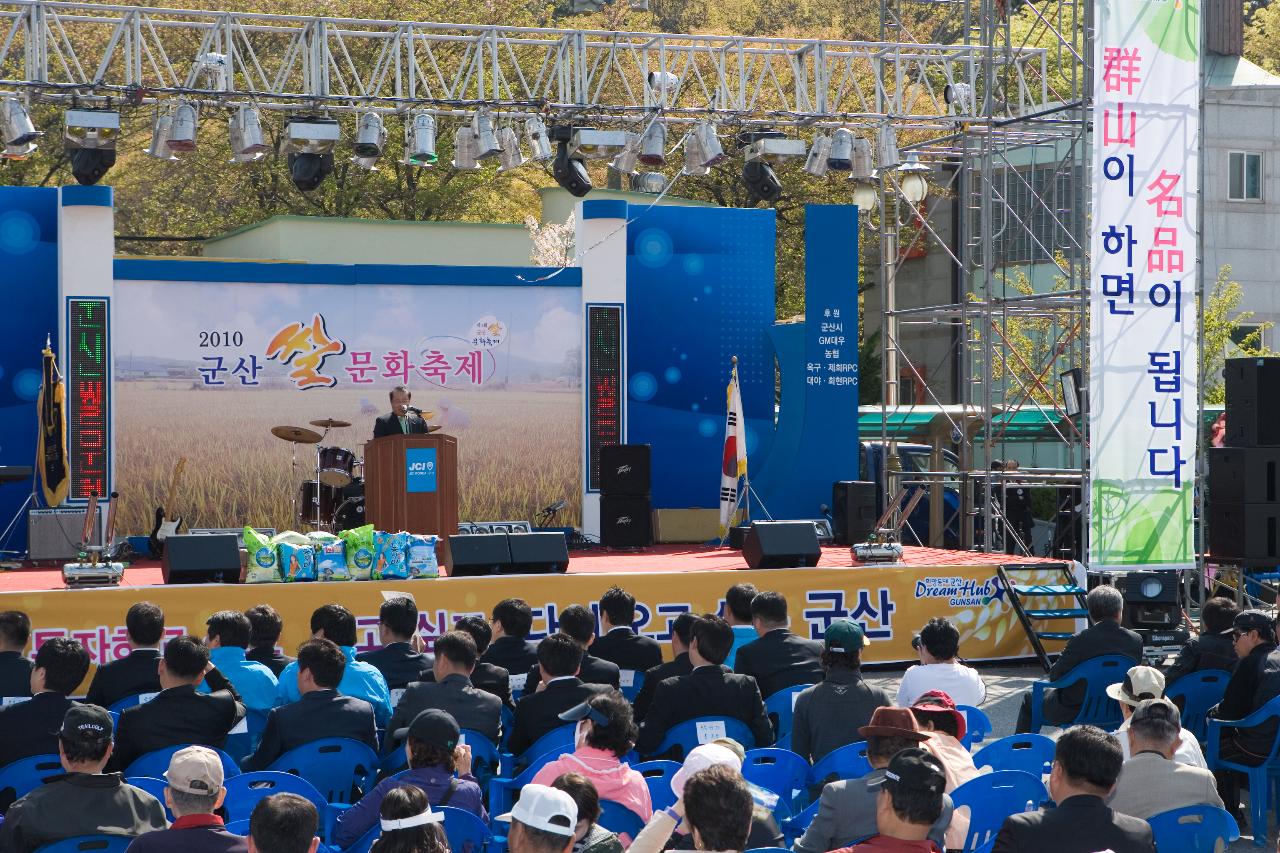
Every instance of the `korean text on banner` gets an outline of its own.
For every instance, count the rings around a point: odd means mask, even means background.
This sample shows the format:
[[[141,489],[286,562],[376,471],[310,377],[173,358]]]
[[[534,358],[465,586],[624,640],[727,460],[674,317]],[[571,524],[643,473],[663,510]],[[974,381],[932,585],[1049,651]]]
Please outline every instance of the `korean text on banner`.
[[[1090,362],[1090,568],[1181,568],[1193,565],[1192,509],[1197,433],[1198,356],[1196,307],[1200,49],[1200,4],[1167,0],[1098,0],[1096,5]]]

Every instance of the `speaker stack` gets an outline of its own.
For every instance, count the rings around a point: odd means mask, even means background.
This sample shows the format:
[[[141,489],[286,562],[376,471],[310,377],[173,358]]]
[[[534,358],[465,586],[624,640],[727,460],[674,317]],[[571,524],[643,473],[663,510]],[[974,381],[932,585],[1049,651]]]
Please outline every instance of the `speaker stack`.
[[[1226,408],[1225,447],[1208,449],[1209,552],[1214,558],[1249,565],[1273,565],[1280,561],[1280,358],[1237,358],[1227,360],[1225,368]]]
[[[867,541],[875,531],[874,527],[878,517],[877,504],[879,495],[876,483],[869,481],[839,481],[833,483],[831,508],[833,540],[835,544],[846,546]]]
[[[601,543],[608,548],[638,548],[647,547],[653,544],[652,524],[650,445],[603,445],[600,450],[599,474],[601,495],[600,528]]]

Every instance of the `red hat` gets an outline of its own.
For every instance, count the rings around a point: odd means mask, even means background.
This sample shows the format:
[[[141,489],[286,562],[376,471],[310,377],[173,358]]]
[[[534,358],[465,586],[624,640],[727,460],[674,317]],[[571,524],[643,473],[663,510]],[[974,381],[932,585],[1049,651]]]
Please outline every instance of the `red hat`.
[[[965,715],[957,709],[955,702],[947,693],[941,690],[931,690],[919,696],[911,707],[912,711],[939,712],[950,712],[955,719],[957,727],[957,740],[963,740],[967,730],[967,721]]]

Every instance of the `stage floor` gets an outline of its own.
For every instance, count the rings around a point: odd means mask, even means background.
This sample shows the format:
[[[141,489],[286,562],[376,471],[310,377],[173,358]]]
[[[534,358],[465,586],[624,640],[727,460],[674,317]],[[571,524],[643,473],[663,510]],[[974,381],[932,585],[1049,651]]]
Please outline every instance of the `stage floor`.
[[[571,551],[568,575],[611,574],[686,573],[741,570],[748,568],[739,550],[702,545],[661,545],[638,551]],[[903,565],[924,567],[969,566],[1061,562],[1035,557],[905,546]],[[60,567],[34,566],[0,573],[0,593],[64,590]],[[139,559],[126,569],[122,587],[143,587],[161,585],[163,581],[159,561]],[[848,547],[824,547],[817,568],[850,568],[859,566]]]

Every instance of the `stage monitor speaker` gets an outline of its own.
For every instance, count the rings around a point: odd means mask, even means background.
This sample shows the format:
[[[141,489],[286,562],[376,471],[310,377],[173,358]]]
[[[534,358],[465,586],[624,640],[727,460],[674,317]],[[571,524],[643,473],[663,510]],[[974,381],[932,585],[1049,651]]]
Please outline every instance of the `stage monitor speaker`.
[[[568,566],[569,558],[566,537],[560,532],[541,532],[539,533],[513,533],[508,536],[511,562],[509,566],[502,567],[501,572],[505,574],[531,574],[564,573]]]
[[[1209,504],[1209,554],[1218,559],[1226,559],[1250,565],[1280,565],[1280,503],[1236,503],[1217,502]]]
[[[1208,499],[1210,503],[1266,503],[1280,501],[1280,447],[1224,447],[1208,449]]]
[[[603,494],[600,500],[600,538],[603,545],[610,548],[636,548],[647,547],[653,544],[651,502],[647,496],[623,496]]]
[[[479,533],[475,534],[451,535],[448,540],[452,562],[449,576],[456,577],[490,575],[510,570],[511,558],[508,533]]]
[[[831,509],[834,543],[846,546],[867,541],[874,530],[878,516],[877,507],[879,492],[877,484],[870,481],[838,481],[833,484]]]
[[[790,521],[754,522],[747,532],[742,550],[744,558],[751,569],[764,569],[810,567],[816,566],[821,554],[815,527],[811,520]]]
[[[624,496],[648,496],[651,490],[650,465],[650,444],[628,444],[626,445],[604,445],[600,451],[600,490],[603,495]]]
[[[1177,627],[1182,624],[1182,610],[1179,592],[1179,572],[1165,570],[1149,572],[1131,572],[1116,579],[1115,586],[1122,592],[1125,602],[1122,625],[1129,628],[1166,629]]]
[[[165,539],[162,566],[163,583],[169,584],[238,583],[241,575],[240,552],[236,534],[187,534],[170,536]]]
[[[1226,360],[1224,371],[1226,399],[1226,429],[1225,444],[1229,447],[1253,447],[1280,446],[1280,358],[1233,358]]]

